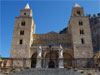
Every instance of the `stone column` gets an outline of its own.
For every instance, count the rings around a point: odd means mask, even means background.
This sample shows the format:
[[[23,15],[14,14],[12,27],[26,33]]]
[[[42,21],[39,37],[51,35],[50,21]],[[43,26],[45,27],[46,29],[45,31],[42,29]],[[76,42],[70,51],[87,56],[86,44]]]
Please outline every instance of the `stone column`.
[[[42,49],[40,45],[37,51],[38,55],[37,53],[37,57],[36,68],[42,68],[41,64],[42,66]]]
[[[59,68],[64,68],[63,55],[63,49],[61,45],[60,44],[59,53]]]

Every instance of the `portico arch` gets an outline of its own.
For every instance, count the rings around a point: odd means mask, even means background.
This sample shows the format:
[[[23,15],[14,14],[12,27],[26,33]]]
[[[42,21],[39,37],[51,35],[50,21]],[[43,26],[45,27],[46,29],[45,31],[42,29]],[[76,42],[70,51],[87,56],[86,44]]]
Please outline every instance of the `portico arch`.
[[[31,67],[34,68],[36,67],[36,62],[37,58],[36,60],[37,56],[37,53],[34,53],[31,57]]]
[[[56,51],[51,51],[53,52],[48,52],[45,57],[45,67],[48,68],[54,68],[58,67],[58,52]]]

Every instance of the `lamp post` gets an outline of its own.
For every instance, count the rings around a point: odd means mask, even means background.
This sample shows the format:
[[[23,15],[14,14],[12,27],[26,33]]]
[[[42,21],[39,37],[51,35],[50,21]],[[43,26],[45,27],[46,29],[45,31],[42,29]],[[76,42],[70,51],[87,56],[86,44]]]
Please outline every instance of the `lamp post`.
[[[51,57],[52,53],[52,49],[53,43],[51,43],[50,45],[49,43],[50,53],[50,59],[49,64],[49,68],[54,68],[54,64]]]
[[[50,62],[51,60],[51,49],[52,45],[49,45],[50,51]]]

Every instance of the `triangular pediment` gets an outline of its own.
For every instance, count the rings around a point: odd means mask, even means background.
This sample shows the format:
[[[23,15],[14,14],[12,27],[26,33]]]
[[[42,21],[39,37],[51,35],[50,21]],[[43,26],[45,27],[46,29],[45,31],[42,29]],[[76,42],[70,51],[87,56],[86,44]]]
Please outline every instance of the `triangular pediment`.
[[[56,32],[52,31],[50,32],[46,33],[48,34],[58,34]]]

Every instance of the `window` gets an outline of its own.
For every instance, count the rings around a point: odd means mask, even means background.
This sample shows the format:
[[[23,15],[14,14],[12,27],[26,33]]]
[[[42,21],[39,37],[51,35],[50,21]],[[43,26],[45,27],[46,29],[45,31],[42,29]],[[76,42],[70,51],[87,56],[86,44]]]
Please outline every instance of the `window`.
[[[21,21],[21,26],[25,26],[25,21],[23,21],[22,23]]]
[[[24,35],[24,31],[21,30],[20,33],[20,35]]]
[[[84,24],[83,23],[82,21],[79,21],[79,24],[80,26]]]
[[[84,43],[84,39],[82,37],[81,42],[83,45]]]
[[[23,40],[21,39],[19,42],[20,45],[23,44]]]
[[[26,13],[23,14],[26,15]]]
[[[77,14],[80,15],[80,11],[77,11]]]
[[[84,34],[84,30],[80,30],[80,34]]]

